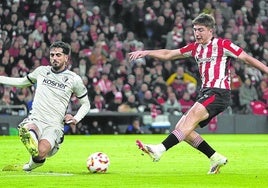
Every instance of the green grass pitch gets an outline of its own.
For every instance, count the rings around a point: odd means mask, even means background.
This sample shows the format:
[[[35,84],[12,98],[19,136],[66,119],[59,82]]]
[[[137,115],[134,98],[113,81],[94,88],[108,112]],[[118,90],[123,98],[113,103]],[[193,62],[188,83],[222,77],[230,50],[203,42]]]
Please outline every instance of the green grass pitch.
[[[242,187],[240,188],[268,187],[268,136],[259,134],[241,135],[203,135],[208,142],[221,153],[228,157],[229,163],[221,169],[221,173],[216,175],[207,175],[209,165],[209,161],[204,155],[190,147],[186,143],[182,143],[172,148],[164,154],[159,162],[154,163],[147,155],[143,156],[135,144],[135,140],[139,139],[146,143],[158,143],[164,139],[167,135],[162,134],[160,135],[102,135],[80,136],[65,136],[65,140],[58,153],[54,156],[48,159],[44,166],[40,167],[29,173],[21,171],[4,171],[0,170],[0,187],[9,188],[14,188],[18,187],[23,188],[29,187],[48,188],[75,187],[73,188],[85,187],[136,188],[163,188],[167,187],[194,188],[221,188]],[[22,164],[28,161],[29,157],[27,152],[17,136],[0,136],[0,167],[1,169],[10,164]],[[110,166],[106,174],[90,174],[86,168],[86,160],[88,155],[97,151],[101,151],[107,154],[110,158]]]

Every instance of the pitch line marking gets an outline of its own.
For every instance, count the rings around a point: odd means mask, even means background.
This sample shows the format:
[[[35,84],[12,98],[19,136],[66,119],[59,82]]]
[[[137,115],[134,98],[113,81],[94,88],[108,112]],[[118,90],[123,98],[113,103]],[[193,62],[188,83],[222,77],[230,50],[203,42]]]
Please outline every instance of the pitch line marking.
[[[26,175],[33,176],[37,176],[35,177],[40,176],[72,176],[75,174],[63,173],[57,173],[41,172],[27,172],[29,173],[18,175],[19,174],[9,175],[0,175],[0,179],[2,177],[23,177],[21,176],[25,177]]]

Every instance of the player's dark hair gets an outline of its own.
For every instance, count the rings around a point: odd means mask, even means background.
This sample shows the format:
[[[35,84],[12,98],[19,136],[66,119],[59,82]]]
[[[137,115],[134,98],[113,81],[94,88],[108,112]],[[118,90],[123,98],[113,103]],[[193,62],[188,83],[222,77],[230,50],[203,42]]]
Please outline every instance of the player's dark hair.
[[[70,55],[71,51],[71,49],[70,45],[64,42],[60,41],[57,41],[52,44],[51,45],[49,49],[51,50],[53,48],[62,48],[63,49],[63,53],[67,55]]]
[[[214,17],[208,14],[202,13],[196,17],[192,22],[193,27],[195,25],[202,25],[209,28],[214,29],[215,27],[215,21]]]

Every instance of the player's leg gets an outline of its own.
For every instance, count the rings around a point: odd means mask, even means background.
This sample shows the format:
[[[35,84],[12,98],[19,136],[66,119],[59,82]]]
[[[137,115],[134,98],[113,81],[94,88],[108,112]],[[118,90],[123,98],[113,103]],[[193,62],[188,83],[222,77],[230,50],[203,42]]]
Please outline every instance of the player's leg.
[[[51,157],[52,156],[58,151],[59,145],[63,140],[63,131],[60,129],[59,129],[52,127],[47,127],[40,137],[38,148],[39,153],[38,156],[34,157],[32,157],[28,163],[23,166],[23,169],[26,171],[30,171],[34,169],[43,165],[47,157]]]
[[[187,143],[207,156],[210,160],[210,167],[208,173],[209,174],[215,174],[219,173],[219,171],[220,167],[224,166],[227,162],[228,161],[226,157],[222,155],[217,152],[196,132],[194,130],[190,135],[189,134],[185,140]]]
[[[23,165],[23,170],[26,171],[32,171],[32,170],[37,168],[38,167],[42,166],[44,164],[45,160],[44,158],[44,160],[40,160],[37,158],[30,157],[30,158],[29,162]]]
[[[215,150],[205,141],[203,139],[199,134],[194,131],[199,123],[202,127],[206,125],[210,120],[225,109],[228,105],[229,98],[230,96],[230,92],[225,90],[205,90],[203,94],[207,94],[200,97],[198,101],[180,120],[177,124],[174,131],[160,144],[156,145],[148,145],[142,144],[139,140],[137,143],[140,149],[151,156],[155,160],[153,161],[158,161],[163,153],[169,149],[183,140],[187,141],[191,145],[206,155],[210,158],[211,164],[209,174],[218,173],[220,167],[227,163],[227,158],[215,152]]]
[[[158,161],[163,153],[180,142],[182,141],[195,129],[199,122],[207,118],[208,117],[208,113],[202,104],[198,103],[195,103],[192,108],[188,111],[186,115],[182,116],[182,117],[178,122],[174,130],[158,145],[147,145],[138,140],[137,141],[136,143],[141,150],[150,155],[153,159],[153,161]]]
[[[20,139],[30,154],[30,155],[34,157],[38,156],[39,152],[38,151],[38,143],[39,131],[35,124],[31,121],[28,119],[26,119],[18,126],[19,134]]]
[[[31,157],[28,163],[27,163],[23,166],[23,170],[28,171],[30,171],[38,167],[42,166],[45,162],[46,158],[48,154],[51,150],[51,145],[49,141],[45,139],[41,139],[39,142],[38,149],[39,153],[38,156],[33,157],[32,155]]]
[[[220,167],[226,164],[227,162],[227,158],[221,155],[214,150],[198,133],[193,130],[197,127],[195,126],[191,128],[193,129],[187,128],[189,127],[185,128],[185,125],[190,127],[191,123],[196,125],[196,123],[189,121],[189,117],[194,116],[190,114],[195,114],[195,118],[197,113],[192,113],[195,112],[191,110],[187,113],[188,114],[183,116],[177,124],[175,129],[161,144],[155,145],[150,145],[144,144],[140,141],[137,141],[137,145],[138,145],[140,149],[152,157],[155,162],[160,160],[161,157],[163,153],[175,145],[184,140],[185,141],[198,150],[205,154],[210,160],[210,168],[208,173],[210,174],[214,174],[219,172]],[[203,114],[202,110],[207,112],[207,110],[201,104],[197,103],[193,108],[193,109],[197,107],[199,112],[201,109],[201,114]],[[207,114],[202,116],[206,119],[208,115],[208,113]]]

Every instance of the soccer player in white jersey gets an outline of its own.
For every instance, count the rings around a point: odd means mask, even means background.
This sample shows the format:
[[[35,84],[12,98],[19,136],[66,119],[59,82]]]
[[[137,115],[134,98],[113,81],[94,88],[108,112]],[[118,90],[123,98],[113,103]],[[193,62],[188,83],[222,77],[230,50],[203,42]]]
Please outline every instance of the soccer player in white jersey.
[[[152,157],[154,161],[158,161],[163,153],[175,145],[183,141],[185,141],[206,155],[210,160],[210,168],[207,174],[215,174],[219,172],[220,167],[227,163],[227,158],[215,151],[195,130],[198,126],[202,127],[206,126],[213,117],[222,112],[230,105],[230,58],[237,58],[250,65],[255,67],[268,74],[268,67],[263,63],[247,54],[243,49],[233,43],[229,40],[214,37],[214,32],[215,22],[214,18],[210,15],[202,13],[195,18],[192,23],[195,38],[195,42],[189,44],[179,49],[167,50],[169,49],[149,50],[137,51],[129,53],[130,61],[147,56],[163,60],[172,60],[190,57],[194,57],[198,66],[202,82],[202,86],[197,100],[187,113],[183,115],[176,125],[174,130],[160,144],[154,145],[143,144],[141,141],[137,140],[136,142],[140,149]]]
[[[31,111],[29,113],[28,117],[22,121],[18,127],[19,129],[19,135],[22,142],[25,146],[31,156],[29,162],[23,166],[23,170],[30,171],[38,167],[43,165],[47,157],[54,155],[58,150],[60,145],[63,141],[64,133],[64,124],[67,123],[75,125],[87,114],[90,108],[90,104],[87,93],[87,90],[82,81],[81,77],[67,69],[71,49],[69,45],[61,41],[53,43],[50,47],[50,60],[51,66],[40,66],[23,78],[13,78],[0,76],[0,83],[17,87],[27,87],[36,84],[36,89]],[[70,98],[73,93],[77,96],[81,104],[80,108],[74,116],[70,114],[66,114],[67,107],[69,103]]]

